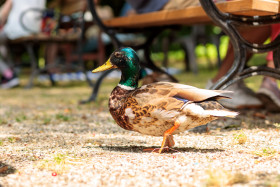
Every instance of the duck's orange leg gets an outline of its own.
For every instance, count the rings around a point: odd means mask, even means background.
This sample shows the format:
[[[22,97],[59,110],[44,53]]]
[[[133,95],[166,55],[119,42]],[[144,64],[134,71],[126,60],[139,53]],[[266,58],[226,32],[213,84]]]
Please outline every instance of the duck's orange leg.
[[[173,135],[169,135],[166,140],[166,142],[164,146],[165,147],[173,147],[175,144],[175,142],[173,138]]]
[[[161,153],[166,145],[169,147],[175,146],[174,145],[175,143],[173,139],[172,133],[179,128],[180,124],[180,123],[177,119],[174,123],[174,126],[173,126],[169,129],[164,132],[163,140],[162,143],[161,147],[159,151],[159,153]]]
[[[165,150],[162,150],[168,152],[170,147],[172,147],[176,144],[175,143],[173,139],[173,136],[171,135],[170,134],[167,138],[163,149]],[[161,148],[146,148],[142,150],[145,152],[154,152],[158,153],[160,149]]]

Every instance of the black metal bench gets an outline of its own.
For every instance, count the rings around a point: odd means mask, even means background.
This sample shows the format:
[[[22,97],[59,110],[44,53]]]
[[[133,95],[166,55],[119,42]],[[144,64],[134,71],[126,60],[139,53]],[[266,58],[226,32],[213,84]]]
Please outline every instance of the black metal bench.
[[[164,29],[177,27],[183,25],[188,25],[213,23],[221,27],[224,32],[230,37],[234,48],[235,58],[233,65],[229,72],[212,86],[212,89],[223,89],[238,80],[257,75],[265,75],[280,79],[279,62],[280,58],[279,47],[280,37],[277,37],[272,43],[265,45],[260,45],[252,44],[243,39],[236,29],[236,25],[247,25],[254,26],[268,24],[279,23],[280,21],[279,7],[280,3],[279,1],[254,0],[242,0],[225,2],[214,4],[212,0],[200,0],[201,6],[195,7],[190,7],[178,10],[162,11],[140,14],[127,17],[120,17],[107,20],[103,22],[98,16],[95,10],[95,6],[93,2],[88,0],[88,4],[95,21],[103,31],[109,35],[115,47],[118,48],[126,45],[119,41],[116,36],[117,33],[144,33],[147,39],[143,44],[132,46],[134,45],[129,45],[135,49],[144,49],[145,57],[145,62],[141,64],[154,70],[163,72],[163,70],[155,66],[150,57],[150,45],[155,37]],[[254,53],[261,53],[273,50],[276,69],[264,67],[257,67],[245,68],[246,62],[246,53],[248,50]],[[103,73],[97,81],[90,97],[87,101],[92,101],[96,99],[99,87],[104,77],[105,77],[112,71],[108,71]]]

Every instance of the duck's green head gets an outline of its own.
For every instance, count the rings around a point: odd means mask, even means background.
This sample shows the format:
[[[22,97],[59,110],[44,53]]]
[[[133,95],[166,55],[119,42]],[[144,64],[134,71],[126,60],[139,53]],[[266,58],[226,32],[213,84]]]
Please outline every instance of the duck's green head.
[[[139,72],[141,68],[140,69],[139,59],[136,53],[132,48],[126,47],[125,48],[121,48],[114,51],[111,55],[107,62],[101,66],[97,68],[92,71],[94,73],[103,71],[116,68],[120,69],[122,73],[121,79],[119,83],[119,85],[120,85],[128,89],[134,89],[138,87]]]

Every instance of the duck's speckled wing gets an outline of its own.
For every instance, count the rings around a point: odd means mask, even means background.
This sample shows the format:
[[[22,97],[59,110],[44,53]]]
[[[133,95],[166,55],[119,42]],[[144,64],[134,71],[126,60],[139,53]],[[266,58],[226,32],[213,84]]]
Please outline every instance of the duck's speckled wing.
[[[168,121],[168,118],[172,118],[178,114],[184,104],[188,102],[200,102],[211,99],[216,100],[222,98],[228,98],[220,95],[224,92],[222,91],[218,91],[201,89],[194,87],[186,85],[176,83],[164,82],[157,82],[159,83],[154,83],[142,86],[133,92],[131,94],[127,99],[125,108],[131,108],[131,112],[138,116],[154,115],[161,115],[157,118],[162,118]],[[129,112],[127,110],[127,115]]]
[[[169,109],[181,107],[181,105],[188,101],[193,102],[200,102],[212,98],[215,100],[225,98],[229,98],[221,94],[228,93],[228,91],[218,90],[209,90],[201,89],[191,86],[176,83],[164,82],[157,82],[159,83],[154,83],[143,86],[136,90],[132,95],[139,103],[140,105],[144,105],[148,103],[153,105],[160,106],[164,103],[169,103]]]
[[[220,91],[215,91],[200,89],[190,86],[175,83],[163,82],[156,83],[145,85],[139,88],[132,92],[127,98],[124,107],[124,114],[133,130],[137,131],[144,134],[157,135],[161,135],[166,130],[172,127],[175,119],[182,115],[185,116],[187,111],[182,111],[184,107],[184,104],[189,103],[188,107],[193,107],[192,103],[196,103],[200,106],[195,109],[203,107],[211,108],[215,108],[218,106],[213,106],[212,102],[210,107],[206,106],[201,106],[207,104],[208,101],[215,100],[218,98],[226,98],[222,96]],[[192,115],[190,111],[189,113],[191,115],[190,118],[199,118],[199,113],[198,115],[195,110]],[[201,102],[206,100],[207,102]]]

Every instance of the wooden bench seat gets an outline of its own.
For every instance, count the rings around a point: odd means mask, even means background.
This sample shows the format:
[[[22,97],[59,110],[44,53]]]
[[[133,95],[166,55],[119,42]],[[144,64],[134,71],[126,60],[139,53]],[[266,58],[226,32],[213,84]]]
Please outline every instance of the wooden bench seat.
[[[77,42],[79,38],[79,35],[65,35],[61,36],[57,35],[50,36],[44,33],[40,33],[38,34],[34,34],[27,36],[16,39],[9,41],[11,44],[15,43],[32,42],[36,43],[41,42],[48,43],[46,42],[55,43],[61,43],[59,42],[68,43]]]
[[[119,17],[108,20],[104,20],[104,24],[109,27],[130,28],[141,28],[158,26],[181,25],[185,25],[202,24],[211,22],[209,18],[201,6],[195,7],[189,7],[184,9],[176,10],[163,10],[161,11],[142,14],[138,14],[125,17]],[[271,15],[279,13],[280,2],[275,0],[237,0],[235,1],[224,2],[217,4],[217,7],[223,12],[240,15],[256,16]]]

